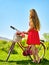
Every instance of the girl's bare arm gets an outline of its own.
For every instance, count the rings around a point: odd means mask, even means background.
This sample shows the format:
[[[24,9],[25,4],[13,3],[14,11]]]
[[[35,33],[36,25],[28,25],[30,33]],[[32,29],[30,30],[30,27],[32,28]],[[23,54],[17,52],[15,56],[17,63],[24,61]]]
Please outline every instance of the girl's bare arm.
[[[24,32],[22,33],[27,34],[29,33],[24,31]]]
[[[27,33],[31,30],[29,28],[27,32],[23,31],[24,34],[29,34]]]

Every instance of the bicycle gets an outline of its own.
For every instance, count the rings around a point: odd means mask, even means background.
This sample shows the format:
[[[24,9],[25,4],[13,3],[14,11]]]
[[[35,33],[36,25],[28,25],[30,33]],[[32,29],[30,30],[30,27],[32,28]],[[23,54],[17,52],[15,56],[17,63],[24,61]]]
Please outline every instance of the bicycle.
[[[31,47],[28,46],[24,47],[21,42],[19,44],[17,41],[17,43],[20,47],[22,49],[24,57],[25,56],[29,56],[31,60],[33,60],[32,55]],[[38,48],[38,53],[41,59],[43,59],[45,55],[45,51],[46,49],[44,43],[45,41],[44,40],[40,40],[40,46]],[[6,59],[7,62],[9,58],[12,51],[13,51],[15,44],[16,43],[12,43],[12,44],[9,50],[8,55]],[[13,30],[20,31],[15,28],[16,27],[11,26],[10,26]]]

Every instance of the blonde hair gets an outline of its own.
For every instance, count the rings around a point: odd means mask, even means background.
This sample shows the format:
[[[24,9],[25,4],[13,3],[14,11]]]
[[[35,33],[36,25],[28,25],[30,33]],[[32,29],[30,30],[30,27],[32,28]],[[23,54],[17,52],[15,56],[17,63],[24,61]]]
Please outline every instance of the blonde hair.
[[[34,15],[29,18],[32,19],[32,20],[34,24],[34,28],[39,31],[40,29],[40,22],[36,11],[34,10],[36,9],[33,9],[29,10],[33,12],[32,15]]]

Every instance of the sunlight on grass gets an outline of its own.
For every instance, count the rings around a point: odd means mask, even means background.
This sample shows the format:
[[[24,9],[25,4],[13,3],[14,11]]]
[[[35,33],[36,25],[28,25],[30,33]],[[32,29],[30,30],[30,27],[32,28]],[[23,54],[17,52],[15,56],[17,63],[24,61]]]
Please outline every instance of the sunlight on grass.
[[[6,60],[6,59],[8,55],[8,51],[11,45],[11,42],[7,42],[7,43],[0,42],[0,65],[48,65],[49,63],[49,50],[46,50],[46,53],[44,57],[45,59],[41,61],[42,62],[38,64],[36,63],[31,62],[30,58],[27,56],[23,56],[23,54],[21,53],[23,53],[20,47],[16,44],[14,48],[13,53],[12,52],[9,58],[7,63]],[[41,53],[42,55],[42,51],[40,51]]]

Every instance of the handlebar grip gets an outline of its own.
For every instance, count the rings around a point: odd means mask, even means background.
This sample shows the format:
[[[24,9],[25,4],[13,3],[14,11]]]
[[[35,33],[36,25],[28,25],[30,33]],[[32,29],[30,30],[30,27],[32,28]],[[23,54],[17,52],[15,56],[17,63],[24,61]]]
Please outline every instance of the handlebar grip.
[[[19,30],[12,26],[9,27],[12,28],[12,29],[20,32]]]
[[[9,27],[15,30],[16,29],[12,26]]]

